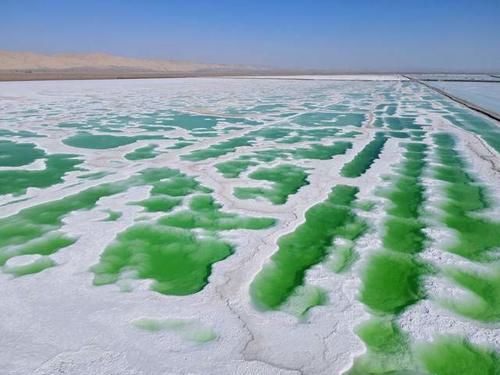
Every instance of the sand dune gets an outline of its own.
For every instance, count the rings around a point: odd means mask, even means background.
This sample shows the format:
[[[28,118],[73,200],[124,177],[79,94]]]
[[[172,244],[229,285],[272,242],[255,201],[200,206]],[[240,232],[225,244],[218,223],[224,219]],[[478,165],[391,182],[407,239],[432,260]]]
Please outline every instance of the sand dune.
[[[55,79],[96,78],[129,78],[138,77],[191,75],[210,74],[258,72],[266,71],[265,69],[252,66],[240,65],[208,64],[169,60],[156,60],[129,58],[100,53],[78,54],[57,54],[51,55],[28,52],[18,52],[0,51],[0,80],[23,79]]]

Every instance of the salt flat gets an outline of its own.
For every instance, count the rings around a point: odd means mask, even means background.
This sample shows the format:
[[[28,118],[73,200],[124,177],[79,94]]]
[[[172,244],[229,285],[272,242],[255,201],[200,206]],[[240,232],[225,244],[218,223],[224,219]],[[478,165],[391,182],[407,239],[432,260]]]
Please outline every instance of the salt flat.
[[[347,76],[341,79],[300,77],[274,79],[208,78],[136,80],[16,82],[0,83],[0,284],[3,292],[0,313],[0,363],[5,374],[357,374],[407,373],[438,374],[487,374],[499,370],[500,277],[497,258],[500,247],[500,125],[414,82],[393,76]]]

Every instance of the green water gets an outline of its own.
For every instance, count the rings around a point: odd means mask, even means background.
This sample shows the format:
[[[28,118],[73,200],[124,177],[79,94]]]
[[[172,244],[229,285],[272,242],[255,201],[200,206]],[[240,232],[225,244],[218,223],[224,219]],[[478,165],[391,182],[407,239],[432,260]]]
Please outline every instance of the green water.
[[[250,288],[252,300],[259,307],[263,309],[277,309],[293,294],[297,287],[303,284],[306,271],[323,260],[327,254],[334,238],[338,236],[350,239],[355,239],[364,231],[365,227],[354,215],[351,208],[358,190],[354,187],[340,185],[333,189],[327,200],[312,207],[305,213],[306,221],[289,234],[285,235],[278,240],[278,248],[267,265],[259,272],[253,281]]]
[[[274,225],[274,219],[246,217],[221,211],[221,205],[217,204],[209,194],[196,194],[191,197],[188,209],[176,212],[151,223],[137,224],[118,235],[114,243],[107,247],[100,257],[99,263],[92,268],[95,275],[94,285],[104,285],[119,282],[123,271],[133,272],[134,278],[154,280],[152,289],[162,294],[185,295],[199,292],[208,282],[212,265],[232,254],[234,247],[216,237],[218,231],[237,229],[262,229]],[[163,189],[163,194],[172,193],[179,197],[179,189],[167,190]],[[195,228],[206,230],[204,235],[198,235],[193,232]],[[183,190],[186,196],[194,192],[191,185],[189,189]],[[169,176],[177,180],[183,176]]]
[[[472,294],[471,298],[459,298],[446,297],[441,303],[448,308],[463,316],[480,321],[490,323],[496,323],[500,321],[500,266],[494,265],[486,272],[479,272],[454,268],[445,269],[445,275],[458,285]]]
[[[244,217],[239,215],[221,211],[221,205],[215,202],[213,198],[209,195],[193,195],[188,209],[176,212],[159,220],[159,224],[186,229],[202,228],[211,231],[216,231],[238,229],[254,229],[254,230],[267,228],[275,224],[275,219],[263,218]]]
[[[175,333],[185,340],[197,343],[204,343],[215,340],[217,337],[216,333],[210,328],[207,327],[195,320],[183,319],[158,319],[142,318],[133,321],[132,324],[139,329],[152,333],[158,333],[163,331],[167,331]]]
[[[65,175],[72,171],[78,170],[77,166],[82,163],[82,160],[77,159],[75,155],[57,154],[47,156],[45,169],[41,170],[6,170],[0,171],[0,195],[9,194],[19,195],[24,194],[29,187],[36,188],[45,188],[62,182]]]
[[[500,240],[498,235],[500,228],[500,223],[482,218],[474,213],[490,206],[484,187],[480,185],[467,173],[465,164],[456,150],[454,138],[447,134],[437,134],[434,138],[437,145],[438,161],[443,164],[437,167],[437,178],[446,182],[445,189],[449,200],[443,206],[444,214],[444,223],[455,231],[458,237],[456,243],[446,249],[472,260],[483,262],[498,259],[489,252],[500,246]],[[500,300],[497,295],[500,288],[497,267],[493,265],[490,271],[481,273],[454,268],[445,269],[445,274],[462,287],[470,291],[474,297],[463,300],[443,299],[442,304],[462,315],[478,320],[488,322],[497,322],[500,318]]]
[[[410,138],[411,135],[407,132],[399,131],[390,131],[387,133],[390,137],[399,138]]]
[[[333,158],[334,156],[343,154],[352,147],[352,143],[341,141],[329,145],[325,145],[313,143],[306,147],[295,148],[291,149],[282,149],[280,148],[260,150],[250,154],[242,155],[235,159],[219,163],[215,165],[218,171],[222,173],[224,177],[230,178],[234,178],[238,177],[251,166],[274,161],[279,159],[286,160],[292,159],[327,160]]]
[[[425,157],[427,153],[427,146],[422,143],[410,143],[406,145],[405,160],[398,171],[399,175],[387,195],[390,205],[387,212],[390,216],[385,223],[385,233],[383,241],[386,248],[395,251],[407,253],[418,253],[424,248],[425,236],[423,232],[424,225],[420,219],[420,212],[422,204],[424,200],[424,189],[420,181],[425,165],[426,167]]]
[[[474,261],[487,261],[499,258],[492,251],[500,246],[500,222],[484,218],[477,214],[481,210],[490,206],[485,188],[476,182],[472,176],[467,172],[467,168],[455,147],[455,139],[450,135],[443,132],[434,136],[438,164],[435,169],[435,177],[446,183],[444,189],[448,199],[442,208],[444,212],[443,222],[450,228],[454,230],[457,236],[456,243],[446,249],[449,251]]]
[[[276,140],[282,138],[287,137],[291,131],[292,130],[288,128],[284,128],[275,126],[276,127],[268,127],[257,130],[250,133],[249,135],[259,138],[264,138],[270,140]]]
[[[377,133],[374,140],[373,140],[367,145],[355,156],[353,160],[345,164],[341,171],[341,175],[345,177],[358,177],[365,173],[373,163],[379,156],[387,140],[386,136],[382,133]]]
[[[356,358],[352,367],[346,374],[351,375],[382,374],[428,375],[456,375],[460,374],[475,375],[494,375],[500,373],[500,357],[491,349],[475,345],[462,338],[454,336],[439,336],[431,342],[410,342],[408,338],[397,326],[393,321],[385,318],[374,318],[357,327],[357,333],[362,339],[367,347],[367,352],[361,357]]]
[[[408,306],[416,302],[424,296],[420,284],[421,276],[428,270],[414,256],[423,250],[425,244],[424,225],[421,220],[420,213],[424,198],[424,189],[421,183],[421,178],[426,164],[427,146],[422,143],[403,144],[406,150],[403,154],[403,160],[396,169],[397,174],[390,189],[384,194],[388,201],[388,217],[384,224],[384,231],[383,242],[385,250],[381,251],[370,257],[362,277],[363,282],[360,295],[360,300],[374,311],[390,314],[399,312]]]
[[[294,143],[308,141],[316,142],[333,137],[353,137],[362,133],[356,132],[358,131],[344,132],[342,128],[331,127],[307,129],[292,127],[285,128],[276,126],[262,129],[252,132],[248,134],[257,138],[261,137],[267,140],[274,140],[278,143]]]
[[[354,241],[347,241],[347,243],[339,245],[332,246],[330,250],[331,255],[327,263],[329,269],[336,273],[342,273],[348,271],[355,262],[359,258],[358,254],[354,251]]]
[[[103,221],[117,221],[122,216],[122,212],[110,210],[107,211],[108,215],[107,218],[103,219]]]
[[[19,143],[8,141],[0,140],[0,167],[17,167],[29,164],[40,158],[42,158],[45,156],[45,152],[37,148],[35,144],[29,143]]]
[[[273,188],[253,187],[237,187],[234,192],[235,196],[240,199],[252,199],[258,197],[263,197],[275,204],[284,204],[290,195],[294,194],[302,187],[308,184],[307,178],[307,174],[303,168],[297,166],[285,164],[282,164],[275,167],[269,168],[260,168],[249,175],[250,179],[269,181],[273,183]]]
[[[418,262],[410,255],[388,251],[381,251],[376,254],[371,256],[367,265],[364,270],[360,295],[360,301],[375,312],[389,314],[398,313],[407,307],[422,299],[424,295],[420,279],[426,268]]]
[[[498,152],[500,152],[500,127],[493,121],[472,113],[468,110],[460,109],[452,109],[452,115],[443,116],[453,124],[478,135],[482,138],[493,148]]]
[[[166,169],[162,179],[154,183],[150,192],[150,196],[142,201],[132,202],[131,204],[142,206],[146,212],[168,212],[182,203],[184,197],[196,192],[201,193],[210,193],[211,190],[202,186],[193,178],[184,174],[177,170]]]
[[[356,327],[356,332],[363,341],[367,348],[367,352],[360,357],[356,358],[350,370],[346,373],[347,375],[388,374],[412,374],[408,370],[414,367],[412,356],[410,351],[408,338],[390,318],[373,318]]]
[[[419,360],[430,374],[437,375],[455,375],[459,374],[476,375],[484,375],[488,374],[495,375],[500,373],[500,361],[498,355],[489,349],[474,345],[460,338],[459,337],[440,337],[430,344],[420,345],[417,351]]]
[[[57,264],[49,257],[45,256],[39,258],[28,264],[16,266],[4,266],[2,270],[6,273],[12,275],[16,277],[24,276],[37,273],[51,267],[53,267]]]
[[[328,297],[326,291],[316,286],[305,285],[303,286],[299,286],[289,298],[285,304],[281,308],[282,310],[291,314],[299,318],[306,318],[307,314],[313,307],[325,305],[328,301]]]
[[[236,178],[240,176],[240,174],[247,170],[250,166],[254,166],[258,164],[258,162],[247,159],[243,159],[239,159],[231,160],[219,163],[215,165],[216,169],[226,178]]]
[[[130,144],[136,142],[137,139],[134,137],[125,136],[107,135],[101,134],[97,135],[88,133],[79,133],[79,134],[71,136],[63,140],[63,143],[69,146],[80,148],[99,149],[108,149]]]
[[[146,212],[167,212],[180,205],[183,200],[177,197],[171,197],[166,195],[164,196],[153,196],[139,202],[135,202],[133,203],[144,207]]]
[[[96,172],[92,172],[84,174],[79,175],[78,178],[81,179],[96,180],[111,174],[111,172],[103,171],[100,171]]]
[[[95,274],[94,285],[103,285],[117,282],[123,270],[134,271],[137,278],[155,280],[151,289],[163,294],[180,295],[192,294],[199,291],[207,284],[212,264],[228,257],[233,251],[232,246],[214,238],[207,238],[199,239],[190,231],[171,228],[153,224],[137,224],[119,235],[113,244],[107,247],[101,256],[98,264],[91,269]]]
[[[180,149],[189,146],[193,144],[193,142],[187,141],[178,141],[172,146],[168,147],[168,149]]]
[[[235,151],[238,147],[249,146],[253,145],[254,137],[243,136],[241,137],[233,138],[228,140],[211,146],[207,148],[193,151],[187,155],[183,155],[181,158],[185,160],[196,161],[200,161],[221,156]]]
[[[421,126],[416,124],[415,123],[415,118],[411,117],[386,117],[385,120],[389,129],[398,131],[403,130],[421,130]]]
[[[403,160],[394,168],[395,174],[390,180],[393,184],[382,194],[387,200],[387,218],[384,223],[383,243],[384,249],[376,252],[369,257],[362,274],[362,284],[359,296],[360,301],[367,306],[372,313],[378,316],[359,327],[357,333],[367,346],[367,352],[356,359],[348,374],[404,374],[419,373],[419,366],[415,366],[407,337],[398,327],[394,321],[394,316],[426,296],[422,284],[422,276],[428,273],[432,270],[418,258],[417,254],[422,251],[425,245],[424,225],[421,218],[421,211],[424,200],[424,189],[421,181],[426,163],[428,147],[422,143],[408,143],[400,145],[404,147]]]
[[[169,175],[166,170],[146,170],[140,174],[127,180],[96,186],[58,200],[48,202],[26,208],[13,215],[0,219],[0,265],[4,265],[7,260],[18,255],[27,255],[31,254],[50,255],[74,243],[77,240],[59,232],[63,225],[63,218],[74,211],[87,210],[93,209],[99,199],[126,191],[128,187],[154,183]]]
[[[294,120],[295,123],[302,126],[322,126],[326,125],[342,127],[350,126],[361,127],[366,119],[365,115],[360,113],[345,113],[323,112],[315,112],[311,113],[307,113],[297,116]]]
[[[161,120],[161,125],[165,126],[181,128],[196,133],[200,131],[205,131],[214,129],[219,123],[224,122],[232,124],[251,125],[256,125],[260,122],[240,117],[225,117],[210,115],[192,113],[173,111],[166,113],[168,117]]]
[[[8,129],[4,129],[0,128],[0,137],[9,137],[30,138],[42,138],[46,136],[42,135],[29,131],[23,130],[13,131]]]
[[[157,147],[157,145],[149,145],[137,149],[125,155],[125,158],[132,161],[137,160],[151,159],[156,157],[157,156],[157,152],[155,151]]]
[[[95,286],[123,282],[122,275],[125,271],[128,278],[149,279],[154,281],[151,289],[163,294],[184,295],[199,292],[208,282],[212,264],[222,260],[232,254],[234,247],[217,237],[218,231],[237,229],[263,229],[275,224],[275,219],[246,217],[221,211],[221,206],[208,194],[211,190],[200,185],[196,180],[177,171],[169,169],[160,171],[150,171],[147,179],[152,185],[150,197],[142,201],[131,203],[143,206],[147,211],[168,213],[171,209],[181,204],[185,199],[189,199],[189,208],[162,217],[156,221],[137,224],[120,233],[112,244],[104,250],[98,263],[93,268]],[[191,229],[204,229],[203,234],[198,234]]]
[[[343,154],[353,146],[351,142],[336,142],[331,145],[312,144],[307,148],[298,148],[289,151],[294,159],[305,159],[322,160],[326,160],[330,159],[334,156]]]

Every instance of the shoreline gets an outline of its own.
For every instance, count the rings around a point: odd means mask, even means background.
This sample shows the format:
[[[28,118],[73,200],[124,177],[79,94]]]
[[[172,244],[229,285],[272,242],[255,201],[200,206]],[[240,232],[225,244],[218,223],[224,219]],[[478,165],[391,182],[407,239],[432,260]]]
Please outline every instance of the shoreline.
[[[399,81],[408,79],[422,81],[421,79],[412,78],[410,73],[396,72],[345,72],[339,71],[335,72],[321,71],[287,70],[282,69],[244,70],[218,70],[212,71],[208,70],[163,72],[159,71],[141,71],[114,69],[52,70],[4,70],[0,69],[0,82],[58,81],[63,80],[73,81],[74,80],[108,80],[131,79],[152,79],[175,78],[227,78],[276,79],[301,80],[364,80],[368,81],[379,80],[381,76],[385,80]]]

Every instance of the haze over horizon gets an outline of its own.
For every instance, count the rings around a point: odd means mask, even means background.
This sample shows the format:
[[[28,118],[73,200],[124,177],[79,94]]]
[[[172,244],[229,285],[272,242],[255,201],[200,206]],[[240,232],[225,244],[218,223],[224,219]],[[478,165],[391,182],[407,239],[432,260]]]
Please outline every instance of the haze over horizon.
[[[102,2],[96,0],[72,2],[57,0],[4,0],[0,6],[0,50],[21,51],[50,54],[55,53],[92,53],[97,52],[136,58],[179,60],[207,63],[255,65],[281,68],[350,71],[405,71],[500,72],[500,50],[496,42],[500,36],[500,2],[492,0],[474,1],[407,1],[403,2],[355,0],[348,3],[340,1],[294,1],[238,2],[224,0],[214,3],[198,0],[190,1],[146,2],[113,0]]]

